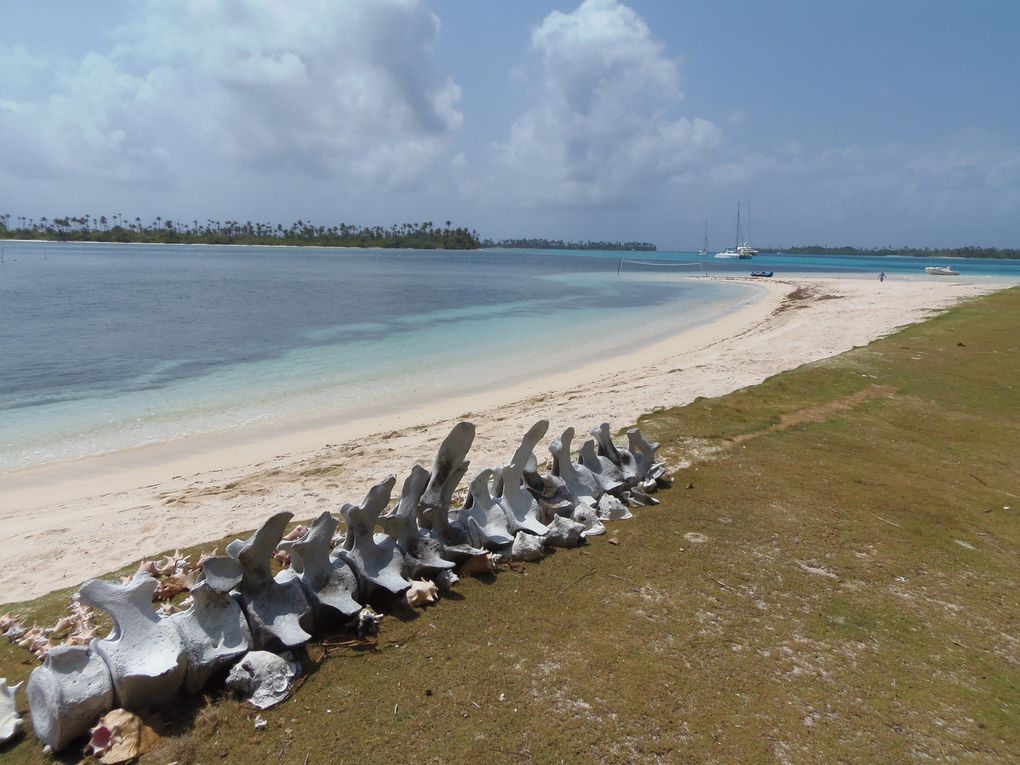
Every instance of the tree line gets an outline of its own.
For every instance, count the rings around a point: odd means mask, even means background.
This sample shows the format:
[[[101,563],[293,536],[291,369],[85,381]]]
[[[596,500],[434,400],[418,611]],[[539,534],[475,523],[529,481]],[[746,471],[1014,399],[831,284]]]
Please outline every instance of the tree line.
[[[442,227],[429,222],[367,227],[341,223],[330,226],[317,225],[309,221],[299,220],[289,225],[247,221],[194,220],[186,222],[158,216],[148,224],[137,217],[131,220],[118,213],[111,216],[70,216],[36,219],[0,214],[0,238],[64,241],[173,244],[227,244],[295,246],[478,249],[481,243],[476,232],[463,227],[454,228],[448,219]]]
[[[636,251],[657,251],[656,245],[645,242],[574,241],[554,240],[542,238],[524,238],[520,239],[505,239],[496,241],[489,239],[483,241],[482,246],[488,248],[508,248],[586,250]]]
[[[935,248],[887,247],[867,249],[848,246],[832,247],[818,245],[763,249],[762,252],[780,252],[788,254],[806,254],[864,256],[890,256],[931,258],[948,257],[1002,259],[1020,259],[1020,249],[1007,249],[971,246],[952,248]]]

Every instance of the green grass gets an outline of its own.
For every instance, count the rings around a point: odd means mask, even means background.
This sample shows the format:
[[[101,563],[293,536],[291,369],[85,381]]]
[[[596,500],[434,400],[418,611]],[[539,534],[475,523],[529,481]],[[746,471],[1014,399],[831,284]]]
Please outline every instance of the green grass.
[[[267,731],[253,731],[254,711],[216,692],[158,723],[167,736],[143,762],[567,762],[699,761],[900,762],[955,759],[999,763],[1020,758],[1020,323],[1020,288],[977,300],[872,345],[771,378],[759,386],[644,417],[639,425],[673,463],[695,457],[657,507],[638,510],[636,519],[614,525],[620,545],[599,538],[585,548],[559,552],[519,573],[504,569],[493,581],[463,580],[456,596],[418,614],[402,610],[384,621],[379,650],[341,651],[317,666],[290,701],[266,713]],[[35,663],[24,652],[5,644],[0,647],[0,675],[22,680]],[[29,736],[1,753],[5,763],[46,761]],[[66,591],[17,608],[52,617],[67,599]]]

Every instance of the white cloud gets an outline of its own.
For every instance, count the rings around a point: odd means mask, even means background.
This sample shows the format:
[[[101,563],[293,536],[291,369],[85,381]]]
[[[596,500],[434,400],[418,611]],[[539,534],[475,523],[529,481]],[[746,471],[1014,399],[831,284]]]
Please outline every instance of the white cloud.
[[[683,175],[719,140],[720,130],[709,120],[681,118],[674,113],[682,98],[679,68],[666,54],[642,18],[631,9],[615,0],[585,0],[573,13],[551,12],[531,34],[531,53],[538,83],[535,101],[512,125],[509,140],[494,147],[499,187],[523,205],[580,207],[631,206],[674,176]]]
[[[0,50],[0,59],[23,78],[34,76],[35,88],[22,88],[0,108],[0,137],[6,156],[3,169],[24,179],[45,177],[132,185],[151,190],[173,191],[180,183],[204,185],[230,174],[326,179],[336,189],[355,193],[366,188],[403,189],[423,183],[455,156],[453,137],[463,124],[458,83],[437,71],[435,51],[440,21],[418,0],[373,0],[369,2],[246,0],[228,3],[194,0],[171,3],[149,0],[114,32],[115,46],[73,62],[59,62],[56,75],[44,82],[35,58],[18,49]]]

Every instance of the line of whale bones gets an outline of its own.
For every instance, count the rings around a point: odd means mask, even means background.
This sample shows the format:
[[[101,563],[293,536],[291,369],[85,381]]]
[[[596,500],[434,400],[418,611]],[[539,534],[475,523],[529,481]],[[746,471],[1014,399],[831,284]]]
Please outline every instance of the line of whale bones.
[[[56,752],[86,732],[98,718],[115,706],[136,711],[169,703],[181,689],[196,694],[214,674],[232,665],[227,685],[247,692],[251,703],[264,708],[285,699],[298,667],[277,654],[303,646],[314,630],[345,623],[364,635],[383,617],[365,605],[374,592],[404,594],[412,606],[434,601],[439,587],[450,588],[458,580],[452,569],[463,563],[461,573],[493,571],[493,557],[536,561],[548,546],[571,547],[606,530],[601,521],[632,517],[626,506],[658,504],[649,494],[669,484],[664,463],[656,462],[657,443],[648,443],[637,428],[628,431],[629,450],[614,445],[608,424],[602,424],[581,447],[577,463],[571,459],[572,427],[551,443],[552,473],[540,476],[533,450],[548,431],[548,420],[540,420],[527,432],[509,464],[499,470],[484,469],[471,481],[463,506],[451,512],[453,496],[469,465],[466,456],[475,436],[474,424],[460,421],[441,444],[431,472],[416,464],[405,481],[396,508],[385,514],[395,483],[394,476],[371,488],[361,505],[344,504],[340,510],[348,530],[337,544],[338,520],[324,511],[301,538],[282,540],[292,512],[274,514],[250,538],[229,543],[226,556],[206,558],[188,610],[163,617],[151,607],[158,580],[142,572],[125,584],[90,579],[76,596],[82,603],[109,613],[114,625],[110,634],[87,645],[56,646],[30,675],[27,689],[33,729],[41,741]],[[280,548],[290,554],[290,566],[273,577],[271,559]]]

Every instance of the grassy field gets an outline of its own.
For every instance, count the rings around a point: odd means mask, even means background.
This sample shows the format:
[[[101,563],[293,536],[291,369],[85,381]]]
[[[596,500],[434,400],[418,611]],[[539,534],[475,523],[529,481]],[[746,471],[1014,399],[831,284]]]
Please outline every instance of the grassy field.
[[[658,507],[639,510],[635,519],[614,524],[608,537],[486,580],[463,580],[456,595],[422,612],[394,609],[373,648],[332,648],[289,701],[265,713],[267,730],[254,730],[255,711],[215,692],[154,723],[167,734],[145,763],[504,762],[806,762],[1019,761],[1020,752],[1020,288],[977,300],[872,345],[786,373],[734,394],[648,415],[639,424],[673,464],[687,463]],[[26,653],[6,643],[0,647],[0,675],[20,681],[35,664]],[[0,752],[3,763],[44,762],[39,744],[29,736]],[[66,592],[15,609],[47,619],[67,600]]]

